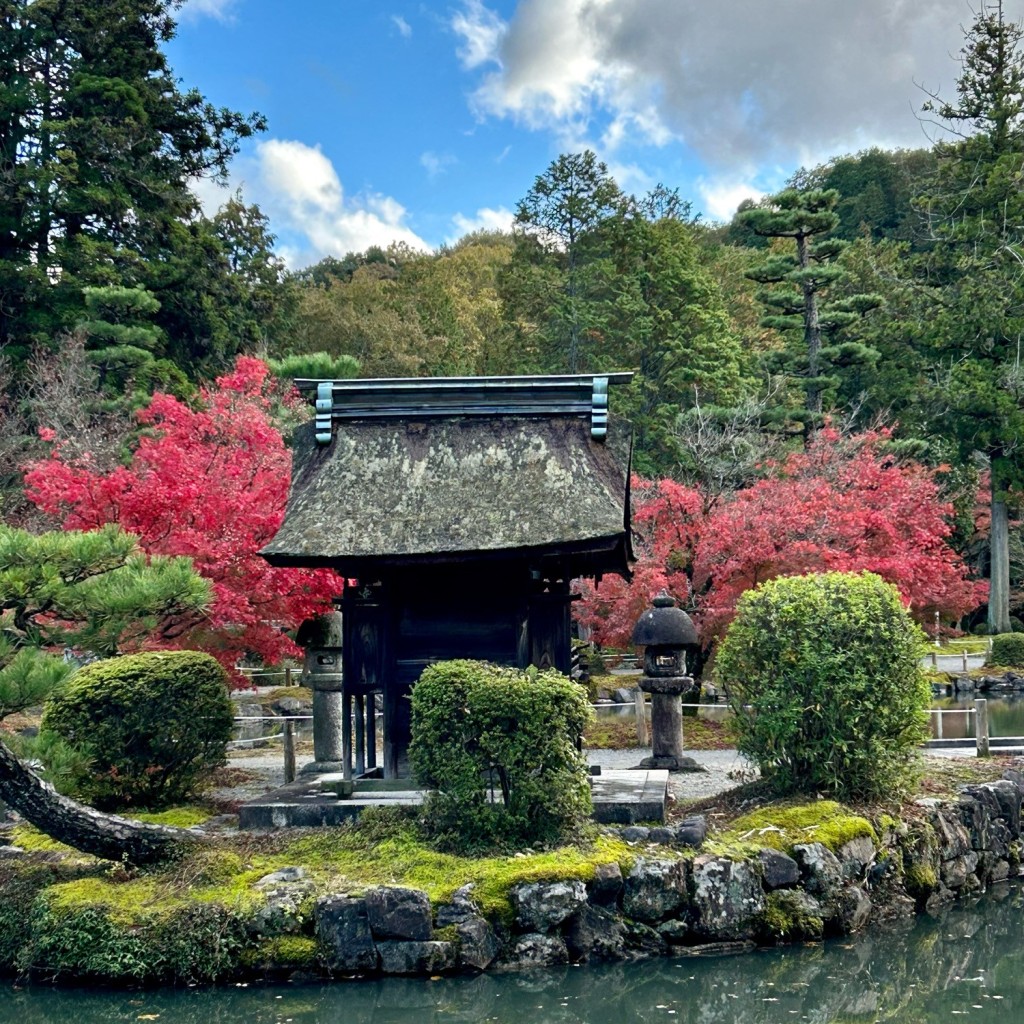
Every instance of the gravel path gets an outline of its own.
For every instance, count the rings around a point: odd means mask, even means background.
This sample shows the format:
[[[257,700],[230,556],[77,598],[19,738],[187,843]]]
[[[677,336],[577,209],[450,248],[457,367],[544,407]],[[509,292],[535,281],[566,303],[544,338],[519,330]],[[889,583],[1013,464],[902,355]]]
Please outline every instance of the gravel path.
[[[675,800],[693,800],[712,796],[734,787],[745,779],[738,775],[751,772],[750,764],[734,750],[687,751],[706,771],[670,775],[670,789]],[[253,750],[233,752],[229,758],[229,766],[251,772],[255,777],[250,781],[215,790],[211,795],[220,800],[247,800],[261,795],[284,784],[283,756],[279,744]],[[649,747],[620,750],[586,750],[587,763],[607,769],[631,769],[651,753]],[[298,759],[299,767],[313,756],[300,749]]]

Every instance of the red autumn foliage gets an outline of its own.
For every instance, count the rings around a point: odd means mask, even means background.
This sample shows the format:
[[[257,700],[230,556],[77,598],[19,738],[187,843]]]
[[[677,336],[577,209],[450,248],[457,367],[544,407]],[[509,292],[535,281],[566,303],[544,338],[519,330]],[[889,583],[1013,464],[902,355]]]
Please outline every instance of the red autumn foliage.
[[[271,419],[273,381],[264,362],[242,356],[233,372],[217,379],[213,387],[202,389],[194,408],[169,395],[157,393],[137,418],[148,430],[141,438],[129,464],[106,473],[94,472],[87,459],[72,462],[65,458],[58,439],[49,459],[28,466],[25,476],[28,497],[46,513],[59,517],[65,529],[89,530],[111,522],[138,536],[141,549],[150,554],[189,556],[198,572],[212,583],[214,596],[204,624],[167,645],[209,651],[231,671],[239,656],[250,652],[271,663],[299,651],[282,630],[296,627],[303,619],[327,609],[330,598],[341,590],[342,582],[333,572],[273,568],[256,554],[274,536],[283,518],[289,485],[291,457]]]
[[[900,462],[884,450],[890,433],[878,430],[846,438],[833,429],[822,429],[809,447],[767,467],[770,475],[712,504],[705,514],[700,492],[668,480],[634,482],[638,559],[632,583],[609,577],[596,587],[585,582],[580,617],[601,643],[626,646],[633,624],[655,594],[664,588],[692,613],[705,644],[724,633],[741,593],[776,576],[819,571],[873,571],[898,587],[914,616],[929,623],[937,609],[946,619],[959,617],[986,599],[987,585],[969,578],[966,566],[947,542],[951,507],[941,501],[933,471],[915,462]]]

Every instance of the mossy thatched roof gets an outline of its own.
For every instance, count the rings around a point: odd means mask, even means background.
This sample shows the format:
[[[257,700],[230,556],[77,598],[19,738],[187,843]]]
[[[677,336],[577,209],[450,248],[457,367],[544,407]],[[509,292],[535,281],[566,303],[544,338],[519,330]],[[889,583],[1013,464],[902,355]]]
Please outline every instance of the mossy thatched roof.
[[[329,566],[356,574],[369,566],[470,560],[517,555],[564,558],[574,573],[626,572],[629,558],[629,479],[631,435],[627,424],[612,422],[605,441],[593,438],[588,420],[570,416],[532,417],[499,415],[426,419],[335,421],[330,445],[317,445],[312,424],[301,427],[295,440],[291,490],[285,519],[275,538],[260,552],[274,565]]]

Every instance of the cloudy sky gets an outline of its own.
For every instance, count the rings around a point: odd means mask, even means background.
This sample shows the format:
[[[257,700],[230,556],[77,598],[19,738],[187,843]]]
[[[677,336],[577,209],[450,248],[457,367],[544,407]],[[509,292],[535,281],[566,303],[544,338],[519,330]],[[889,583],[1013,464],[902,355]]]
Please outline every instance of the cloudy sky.
[[[266,114],[270,130],[236,158],[231,185],[269,214],[280,252],[293,267],[396,240],[430,249],[478,227],[504,227],[534,179],[560,153],[594,148],[624,188],[638,193],[659,182],[676,188],[710,219],[728,219],[740,199],[775,189],[797,168],[873,145],[914,147],[929,144],[926,129],[915,116],[928,89],[952,96],[965,24],[973,18],[967,0],[540,0],[292,0],[188,0],[169,56],[176,73],[218,105]],[[1024,15],[1024,0],[1006,0],[1005,9],[1014,20]],[[224,193],[202,186],[203,202],[216,205]]]

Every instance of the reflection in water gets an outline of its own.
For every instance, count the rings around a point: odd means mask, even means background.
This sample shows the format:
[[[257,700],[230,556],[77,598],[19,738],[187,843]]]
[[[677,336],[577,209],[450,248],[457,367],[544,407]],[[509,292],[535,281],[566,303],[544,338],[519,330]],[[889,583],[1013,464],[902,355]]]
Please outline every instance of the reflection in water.
[[[41,988],[0,992],[0,1021],[4,1024],[104,1024],[158,1019],[161,1024],[473,1024],[482,1021],[548,1024],[622,1024],[659,1021],[704,1024],[780,1024],[787,1021],[837,1022],[894,1020],[904,1024],[931,1024],[959,1014],[999,1024],[1024,1020],[1024,934],[1020,922],[1024,899],[1023,888],[1004,886],[980,900],[952,906],[940,917],[905,923],[851,939],[755,953],[731,958],[664,960],[426,981],[393,979],[318,986],[263,987],[109,994]]]
[[[1024,700],[1020,694],[1011,694],[997,697],[981,694],[987,698],[990,737],[1024,737]],[[974,716],[970,711],[975,707],[973,698],[937,701],[934,706],[947,709],[947,714],[932,716],[932,734],[946,739],[975,737]],[[938,726],[941,717],[941,734]]]

